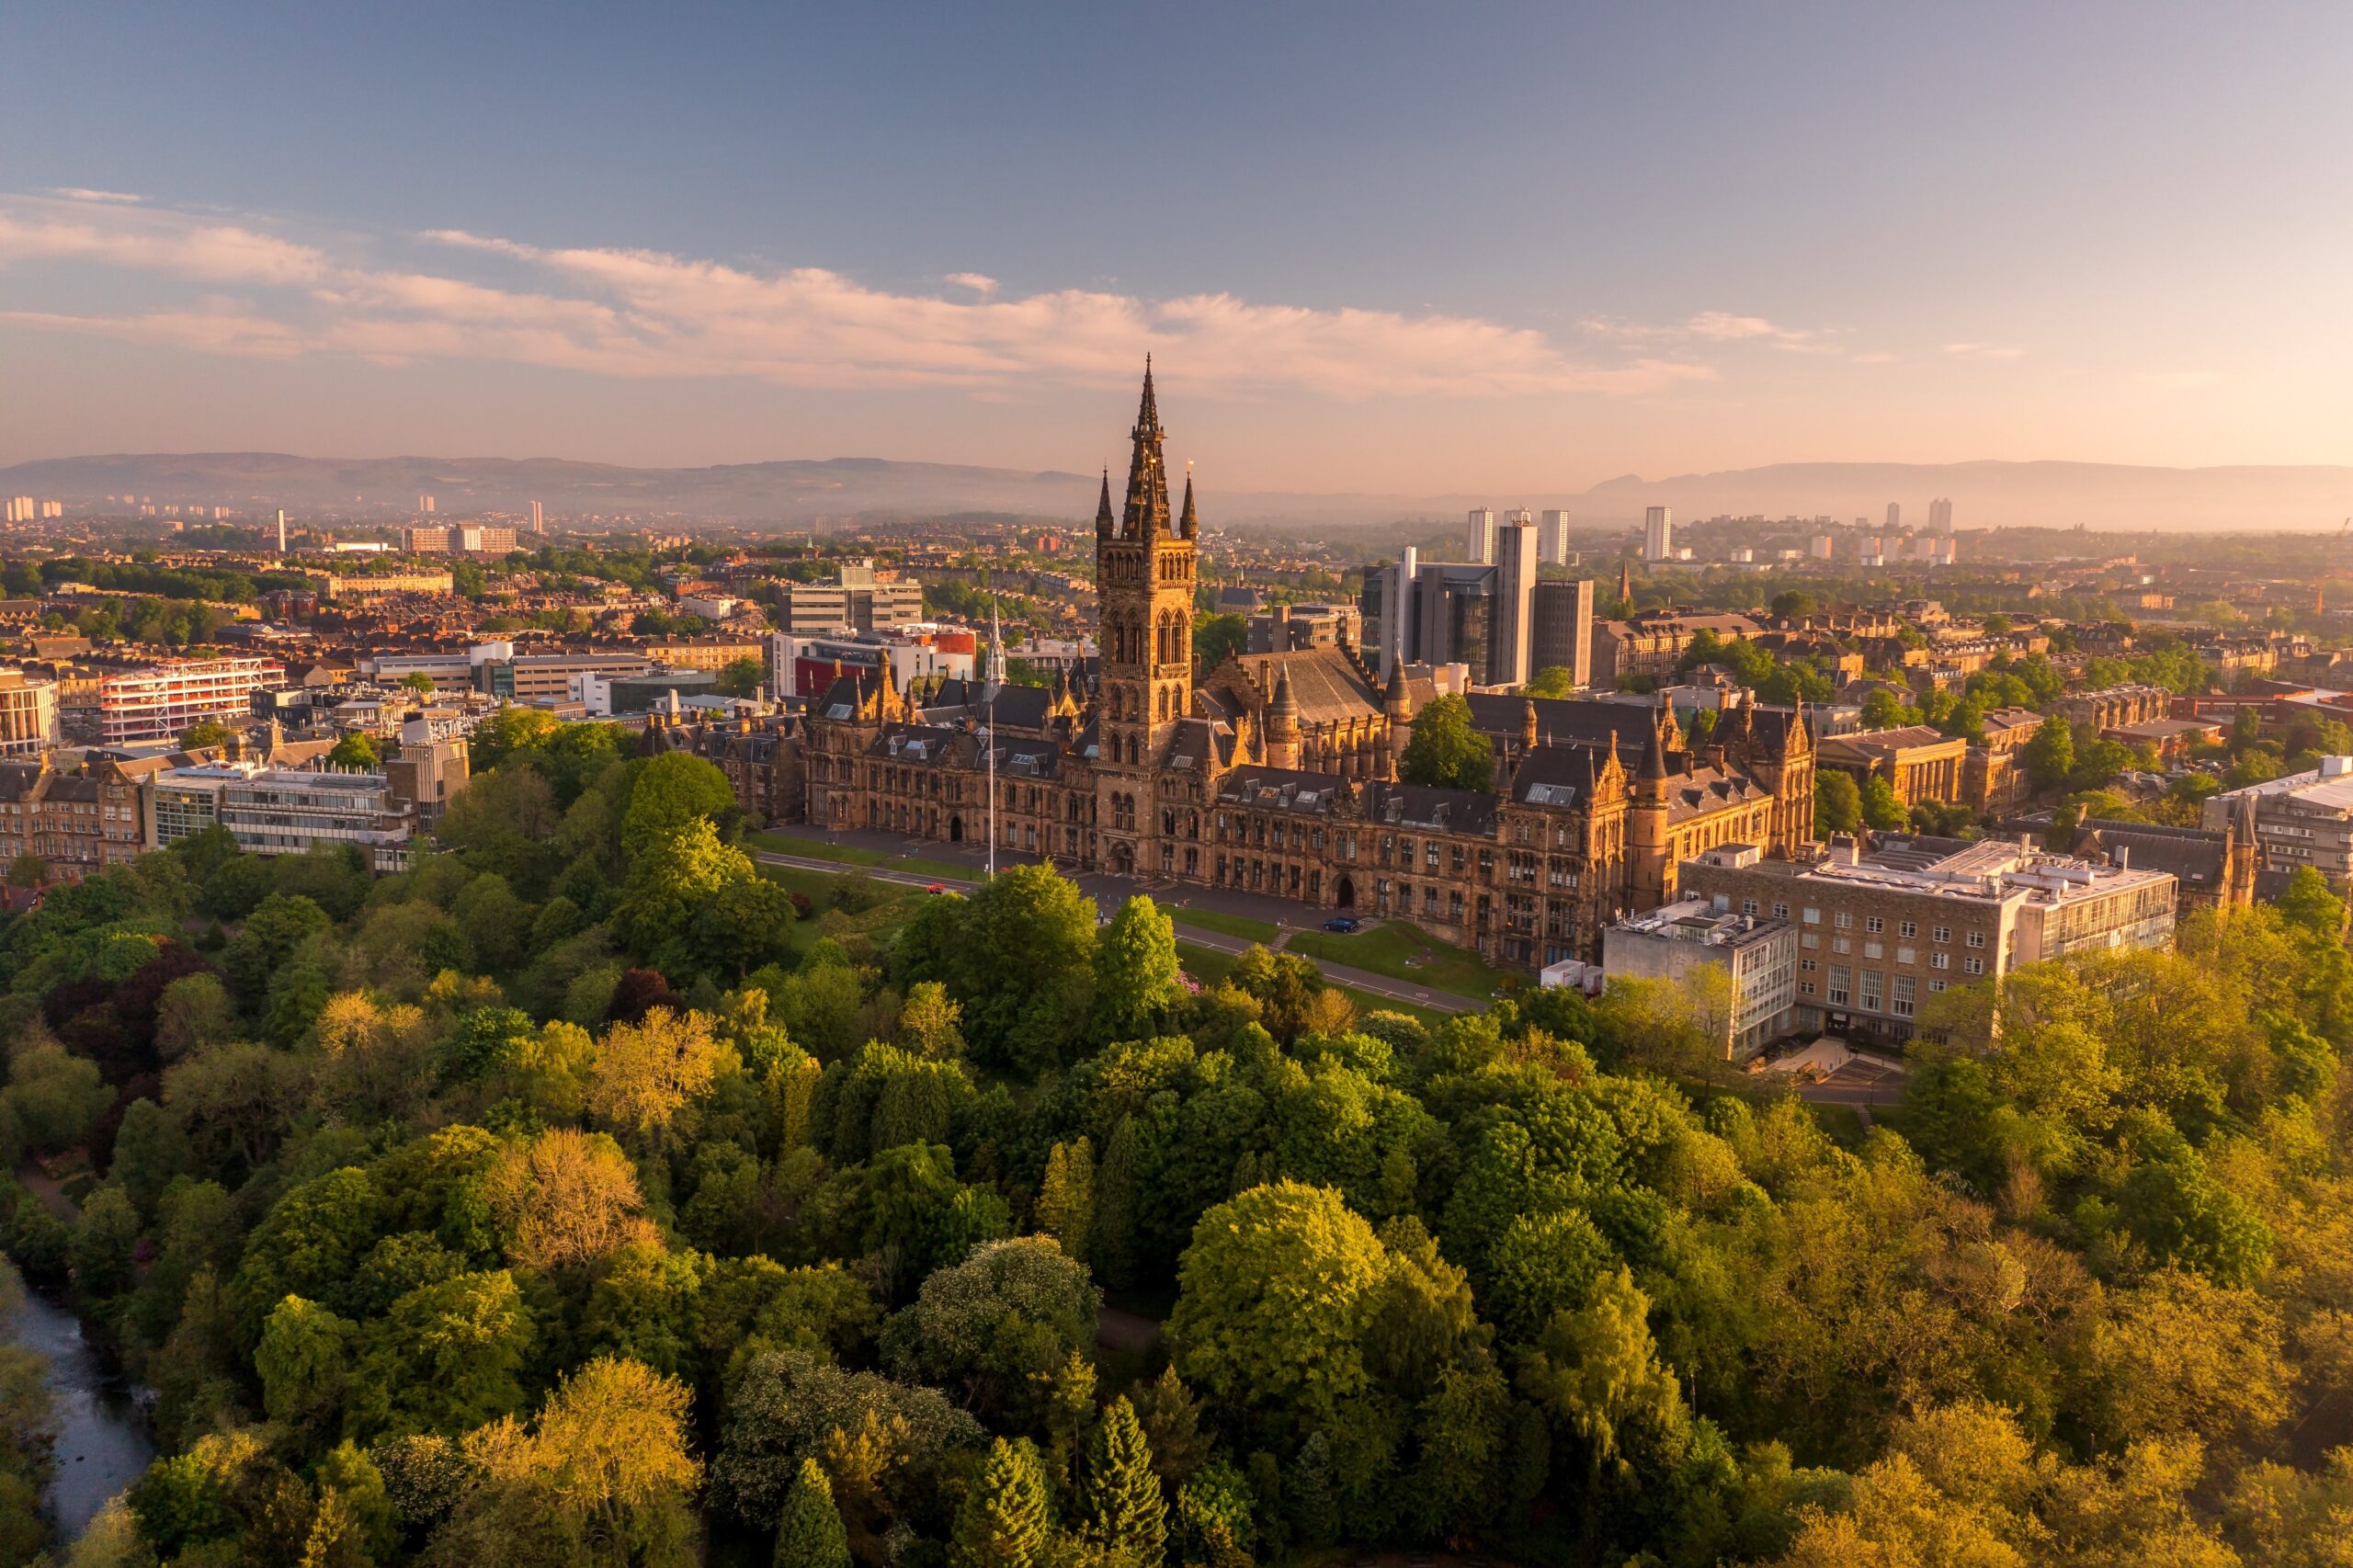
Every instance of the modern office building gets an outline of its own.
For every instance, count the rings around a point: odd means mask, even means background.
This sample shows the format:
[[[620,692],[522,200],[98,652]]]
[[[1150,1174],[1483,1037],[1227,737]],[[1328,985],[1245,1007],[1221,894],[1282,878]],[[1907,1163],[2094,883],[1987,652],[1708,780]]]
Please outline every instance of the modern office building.
[[[846,562],[838,567],[835,583],[823,585],[787,582],[780,585],[779,609],[784,631],[797,637],[883,630],[924,619],[921,584],[913,580],[881,581],[870,562]]]
[[[1493,564],[1495,558],[1495,537],[1498,524],[1495,512],[1491,508],[1472,508],[1468,515],[1466,532],[1466,561],[1480,564]]]
[[[1727,980],[1721,1016],[1711,1020],[1728,1060],[1744,1060],[1790,1028],[1797,994],[1797,928],[1789,920],[1731,913],[1702,898],[1686,898],[1606,927],[1602,934],[1602,971],[1605,979],[1663,979],[1678,983],[1709,967],[1723,970]]]
[[[1679,891],[1724,913],[1791,922],[1798,933],[1795,1028],[1898,1041],[1913,1034],[1921,1007],[1949,987],[2001,978],[2018,966],[2088,951],[2165,948],[2174,937],[2177,880],[2165,871],[2040,852],[2005,840],[1891,839],[1868,857],[1843,842],[1820,860],[1768,860],[1746,844],[1725,844],[1683,862]]]
[[[1645,515],[1643,557],[1646,562],[1663,562],[1672,558],[1673,549],[1672,538],[1673,523],[1671,508],[1663,506],[1647,507]]]
[[[1550,668],[1562,668],[1570,672],[1574,687],[1581,688],[1591,684],[1591,650],[1596,586],[1591,579],[1540,581],[1535,586],[1531,608],[1531,674]]]
[[[2324,756],[2314,769],[2208,797],[2202,808],[2202,826],[2209,830],[2222,830],[2245,806],[2252,805],[2256,838],[2263,863],[2269,869],[2291,871],[2299,867],[2311,866],[2339,891],[2353,885],[2353,756]]]
[[[185,660],[106,676],[98,683],[97,705],[102,740],[108,744],[173,738],[204,719],[239,720],[249,712],[253,689],[279,683],[286,677],[283,665],[275,658],[244,657],[205,660]]]
[[[1537,529],[1525,520],[1498,529],[1495,536],[1495,590],[1491,606],[1493,647],[1487,677],[1492,684],[1524,686],[1533,673],[1532,608],[1539,570]]]
[[[1544,564],[1567,565],[1570,560],[1569,533],[1570,514],[1566,508],[1545,509],[1540,516],[1540,559]]]
[[[62,738],[55,682],[44,678],[28,676],[19,669],[0,667],[0,756],[35,755],[59,743]]]
[[[220,761],[158,772],[150,789],[149,846],[160,848],[217,824],[227,829],[244,852],[266,856],[301,854],[321,844],[358,846],[379,872],[405,869],[408,843],[416,824],[413,805],[395,798],[390,778],[382,773],[302,770],[248,761]]]

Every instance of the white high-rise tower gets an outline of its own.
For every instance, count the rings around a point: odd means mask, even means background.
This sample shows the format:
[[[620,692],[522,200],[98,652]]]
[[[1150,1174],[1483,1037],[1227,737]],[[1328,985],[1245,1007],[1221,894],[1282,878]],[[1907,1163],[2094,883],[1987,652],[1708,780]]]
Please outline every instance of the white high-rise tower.
[[[1466,560],[1473,563],[1493,564],[1495,559],[1496,514],[1490,508],[1473,508],[1469,511],[1466,534]]]
[[[1672,554],[1672,508],[1661,506],[1647,507],[1645,517],[1643,555],[1647,562],[1661,562],[1670,559]]]

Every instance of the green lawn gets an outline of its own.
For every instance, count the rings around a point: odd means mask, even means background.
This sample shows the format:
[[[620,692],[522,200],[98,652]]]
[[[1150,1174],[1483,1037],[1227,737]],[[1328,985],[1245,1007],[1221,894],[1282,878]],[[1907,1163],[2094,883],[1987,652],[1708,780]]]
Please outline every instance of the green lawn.
[[[1271,946],[1279,933],[1279,927],[1270,922],[1211,911],[1204,911],[1163,904],[1161,908],[1176,925],[1192,926]]]
[[[1286,949],[1461,995],[1483,1000],[1513,976],[1487,963],[1475,953],[1438,941],[1407,922],[1390,920],[1376,927],[1347,935],[1311,929],[1294,936]]]
[[[790,931],[790,945],[795,955],[804,954],[815,942],[829,936],[840,939],[861,936],[879,948],[915,914],[928,895],[920,889],[864,878],[854,872],[835,874],[760,863],[759,874],[808,899],[813,906],[810,917],[795,922]]]
[[[974,881],[977,874],[971,867],[896,855],[877,850],[769,832],[747,835],[747,841],[755,847],[771,852],[855,866],[882,868],[941,880]]]

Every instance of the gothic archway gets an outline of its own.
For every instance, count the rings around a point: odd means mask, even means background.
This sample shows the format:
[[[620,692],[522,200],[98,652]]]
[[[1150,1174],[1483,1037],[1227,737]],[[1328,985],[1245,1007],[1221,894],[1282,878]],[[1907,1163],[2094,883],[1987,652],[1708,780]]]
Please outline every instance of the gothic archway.
[[[961,843],[964,838],[964,829],[961,815],[951,815],[949,822],[949,838],[951,843]]]
[[[1336,881],[1334,885],[1336,907],[1344,910],[1353,909],[1356,904],[1356,893],[1352,878],[1344,873]]]

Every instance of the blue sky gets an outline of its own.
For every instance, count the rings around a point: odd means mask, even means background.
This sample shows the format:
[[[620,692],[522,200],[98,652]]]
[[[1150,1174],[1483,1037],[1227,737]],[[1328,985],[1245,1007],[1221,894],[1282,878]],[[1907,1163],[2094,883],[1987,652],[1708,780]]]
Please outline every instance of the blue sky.
[[[0,166],[0,461],[79,451],[236,447],[357,454],[425,450],[671,463],[854,454],[1086,469],[1114,456],[1135,359],[1158,352],[1176,446],[1237,488],[1522,491],[1777,460],[2055,457],[2153,462],[2353,461],[2344,171],[2353,167],[2353,11],[2340,6],[2030,6],[384,7],[14,6],[0,15],[11,92]]]

